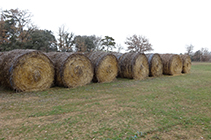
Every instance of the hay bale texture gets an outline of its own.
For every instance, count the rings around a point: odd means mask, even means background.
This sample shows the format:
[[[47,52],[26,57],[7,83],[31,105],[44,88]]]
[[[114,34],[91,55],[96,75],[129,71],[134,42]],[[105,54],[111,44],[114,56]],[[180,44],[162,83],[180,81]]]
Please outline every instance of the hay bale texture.
[[[160,54],[163,64],[163,74],[170,75],[172,75],[181,74],[182,70],[182,61],[179,55],[175,54]]]
[[[126,78],[134,79],[137,80],[141,80],[147,78],[149,74],[149,66],[147,58],[145,55],[146,54],[138,53],[123,53],[125,54],[118,53],[114,53],[114,55],[118,58],[119,68],[119,77]]]
[[[101,51],[97,51],[95,52],[91,52],[86,54],[86,55],[92,62],[94,66],[94,75],[93,80],[94,82],[98,82],[102,83],[105,82],[109,82],[113,81],[116,77],[118,73],[118,63],[117,59],[113,54]]]
[[[3,70],[2,66],[0,69],[0,85],[2,85],[3,77],[1,73],[2,73],[2,68]],[[0,52],[0,65],[1,67],[3,62],[3,56],[2,58],[3,52]]]
[[[0,72],[1,82],[4,87],[8,87],[17,91],[34,91],[43,90],[51,87],[52,84],[54,80],[54,73],[55,73],[53,64],[52,62],[46,55],[39,51],[33,50],[13,50],[8,52],[4,52],[0,57],[0,65],[1,69]]]
[[[61,86],[65,87],[72,88],[85,85],[91,82],[94,73],[93,71],[93,67],[91,62],[85,55],[77,53],[58,52],[51,52],[45,54],[53,61],[55,68],[56,73],[55,78],[55,83],[57,86]]]
[[[163,71],[163,64],[161,58],[159,54],[155,53],[156,54],[146,54],[147,58],[148,58],[149,68],[149,76],[157,77],[162,75]]]
[[[180,56],[182,60],[183,67],[182,68],[182,73],[190,73],[191,67],[191,59],[189,55],[180,55]]]

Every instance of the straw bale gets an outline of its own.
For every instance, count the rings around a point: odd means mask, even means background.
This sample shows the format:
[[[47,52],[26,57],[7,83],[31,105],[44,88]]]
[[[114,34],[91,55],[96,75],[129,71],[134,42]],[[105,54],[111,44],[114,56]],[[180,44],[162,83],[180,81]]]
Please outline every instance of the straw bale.
[[[191,59],[189,55],[180,55],[180,56],[182,60],[183,67],[182,68],[182,73],[190,73],[191,67]]]
[[[112,54],[116,56],[118,63],[118,75],[116,76],[120,77],[120,70],[121,70],[119,58],[124,54],[122,53],[112,52]]]
[[[50,88],[53,83],[54,79],[54,73],[55,73],[53,64],[52,62],[46,55],[39,51],[33,50],[22,50],[16,49],[18,50],[13,50],[8,52],[4,52],[0,59],[1,60],[0,65],[1,68],[0,75],[2,83],[3,86],[8,87],[17,91],[34,91],[43,90],[49,88]]]
[[[182,61],[179,55],[175,54],[160,54],[163,64],[163,74],[171,75],[180,74],[181,74],[182,70]]]
[[[112,54],[116,56],[117,60],[119,60],[119,59],[123,54],[124,53],[112,52]]]
[[[123,78],[129,78],[137,80],[141,80],[147,78],[149,74],[149,66],[147,58],[145,55],[146,54],[138,53],[127,53],[123,54],[115,54],[118,59],[120,71],[119,69],[119,76]]]
[[[4,53],[0,52],[0,66],[2,66],[3,61],[3,56],[2,58],[3,54]],[[0,69],[0,85],[2,85],[3,77],[1,74],[2,72],[2,67]]]
[[[84,55],[80,53],[76,53],[58,52],[51,52],[46,54],[52,60],[54,64],[56,73],[55,78],[55,84],[58,86],[62,86],[70,88],[72,88],[85,85],[91,82],[92,78],[93,78],[94,72],[92,64],[90,60]]]
[[[146,54],[147,58],[148,58],[149,68],[149,76],[157,77],[162,75],[163,71],[163,65],[160,55],[156,53],[152,54]]]
[[[93,80],[94,82],[98,82],[102,83],[105,82],[109,82],[113,81],[116,77],[118,73],[118,63],[117,59],[113,54],[101,51],[97,51],[95,52],[91,52],[85,55],[87,55],[87,56],[92,62],[94,66],[94,75]]]

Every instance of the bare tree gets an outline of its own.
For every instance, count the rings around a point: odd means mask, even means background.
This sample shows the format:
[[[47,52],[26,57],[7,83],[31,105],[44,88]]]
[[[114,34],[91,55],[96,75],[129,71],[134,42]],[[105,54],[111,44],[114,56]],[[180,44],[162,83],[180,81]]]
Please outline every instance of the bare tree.
[[[191,43],[190,45],[186,45],[186,49],[187,53],[185,54],[190,55],[193,53],[193,49],[194,47]]]
[[[201,53],[202,57],[201,55],[201,61],[209,61],[210,57],[209,50],[206,48],[201,48]]]
[[[68,31],[66,30],[64,25],[63,24],[60,28],[59,26],[59,31],[58,46],[61,51],[63,51],[72,52],[73,50],[73,46],[75,42],[74,41],[74,34],[72,33],[68,33]]]
[[[97,35],[92,35],[91,38],[93,41],[94,46],[95,44],[95,50],[97,51],[101,50],[102,44],[101,39],[102,41],[102,37],[96,36]]]
[[[119,53],[122,52],[120,51],[124,49],[122,45],[120,44],[116,44],[117,52]]]
[[[147,51],[152,51],[153,49],[151,44],[150,44],[148,39],[147,39],[143,36],[138,36],[134,34],[132,37],[128,37],[126,40],[125,44],[128,45],[128,51],[132,51],[139,52],[143,53]]]
[[[197,51],[191,56],[193,57],[191,57],[193,61],[202,61],[200,62],[207,61],[211,61],[211,52],[209,52],[208,48],[200,48],[202,49]]]

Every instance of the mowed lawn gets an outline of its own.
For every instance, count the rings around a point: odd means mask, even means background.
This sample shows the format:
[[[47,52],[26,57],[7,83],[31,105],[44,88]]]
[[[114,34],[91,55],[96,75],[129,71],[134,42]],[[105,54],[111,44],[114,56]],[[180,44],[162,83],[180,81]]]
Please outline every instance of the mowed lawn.
[[[50,140],[55,139],[96,140],[100,139],[109,140],[115,140],[128,139],[132,140],[147,139],[164,139],[168,140],[173,139],[186,139],[188,140],[211,139],[211,63],[193,63],[190,74],[175,76],[165,76],[154,78],[151,77],[145,80],[139,81],[128,79],[118,79],[110,83],[92,83],[83,87],[79,87],[72,89],[55,87],[41,92],[31,92],[19,93],[9,90],[0,89],[0,140],[15,139],[46,139]]]

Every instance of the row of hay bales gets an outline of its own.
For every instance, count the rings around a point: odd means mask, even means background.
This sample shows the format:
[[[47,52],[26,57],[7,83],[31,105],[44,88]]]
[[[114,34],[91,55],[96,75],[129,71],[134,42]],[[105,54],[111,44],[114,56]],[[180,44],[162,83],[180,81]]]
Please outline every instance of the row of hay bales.
[[[174,54],[153,54],[133,53],[108,53],[100,51],[98,52],[93,52],[84,54],[80,53],[54,52],[47,53],[43,53],[39,51],[33,50],[13,50],[8,52],[0,53],[0,84],[5,87],[8,87],[14,90],[19,91],[35,91],[42,90],[55,86],[69,87],[69,88],[86,85],[92,81],[95,82],[100,82],[100,83],[113,81],[117,77],[128,78],[137,80],[141,80],[146,78],[149,76],[160,76],[163,74],[173,75],[182,73],[190,73],[191,63],[190,57],[185,55],[181,56]]]

